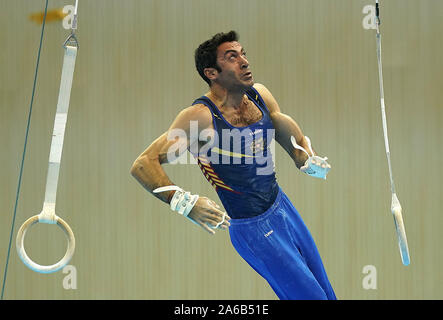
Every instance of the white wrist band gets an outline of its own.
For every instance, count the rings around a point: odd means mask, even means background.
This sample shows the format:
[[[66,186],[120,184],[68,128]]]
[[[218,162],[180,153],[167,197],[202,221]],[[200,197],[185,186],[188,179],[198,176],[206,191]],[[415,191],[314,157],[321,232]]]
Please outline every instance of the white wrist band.
[[[152,191],[153,193],[157,193],[169,191],[175,191],[175,192],[170,202],[170,206],[171,210],[175,211],[184,216],[184,217],[188,217],[188,213],[189,214],[199,198],[199,195],[193,195],[189,192],[185,192],[184,190],[177,186],[171,185],[173,186],[167,186],[158,188]],[[195,223],[192,219],[188,218],[189,219]]]
[[[324,164],[328,165],[327,164],[326,160],[329,158],[325,157],[324,158],[317,156],[315,156],[311,146],[311,142],[308,136],[304,136],[308,143],[308,147],[312,154],[312,157],[302,146],[298,145],[294,136],[291,136],[291,141],[295,149],[301,150],[307,154],[308,158],[305,163],[304,167],[302,171],[310,176],[323,179],[326,179],[326,176],[330,169],[330,166],[328,167],[325,166],[323,167],[317,164],[318,163]],[[314,159],[315,161],[317,163],[314,163]]]

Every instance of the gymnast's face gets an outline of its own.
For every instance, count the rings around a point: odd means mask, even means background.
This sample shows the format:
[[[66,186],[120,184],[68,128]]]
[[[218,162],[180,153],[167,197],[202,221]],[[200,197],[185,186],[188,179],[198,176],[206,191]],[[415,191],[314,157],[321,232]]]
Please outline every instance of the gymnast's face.
[[[232,42],[226,42],[221,44],[217,49],[217,64],[220,68],[222,72],[216,72],[214,81],[219,83],[223,87],[228,89],[233,88],[249,88],[253,86],[254,80],[249,65],[244,48],[238,42],[234,41]]]

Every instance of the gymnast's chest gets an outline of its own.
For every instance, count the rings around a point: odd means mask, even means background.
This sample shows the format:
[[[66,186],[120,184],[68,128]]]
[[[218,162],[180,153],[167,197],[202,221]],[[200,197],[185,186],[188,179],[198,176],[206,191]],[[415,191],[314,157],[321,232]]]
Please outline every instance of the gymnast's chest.
[[[224,111],[221,112],[226,121],[233,126],[238,127],[243,127],[251,125],[260,121],[263,117],[261,110],[250,100],[246,105],[234,110]]]

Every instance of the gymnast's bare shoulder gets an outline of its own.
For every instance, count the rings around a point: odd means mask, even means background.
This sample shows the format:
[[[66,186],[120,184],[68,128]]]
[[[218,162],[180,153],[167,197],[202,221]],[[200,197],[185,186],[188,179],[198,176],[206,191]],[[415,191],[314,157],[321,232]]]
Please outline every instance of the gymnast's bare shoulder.
[[[280,113],[280,108],[276,100],[268,88],[266,88],[263,84],[259,83],[255,83],[253,87],[254,87],[261,96],[271,114],[278,113]]]
[[[203,130],[213,128],[212,121],[212,116],[210,111],[208,107],[203,104],[195,104],[195,105],[184,108],[176,117],[170,126],[169,130],[176,129],[181,129],[188,133],[190,132],[191,126],[196,125],[199,133]]]

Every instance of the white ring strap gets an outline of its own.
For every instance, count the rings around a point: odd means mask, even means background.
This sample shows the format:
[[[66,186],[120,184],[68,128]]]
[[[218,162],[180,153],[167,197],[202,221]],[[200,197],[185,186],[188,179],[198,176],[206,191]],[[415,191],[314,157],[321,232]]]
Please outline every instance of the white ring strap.
[[[311,157],[311,156],[304,148],[297,144],[296,140],[294,136],[291,136],[291,141],[295,149],[298,149],[304,152],[309,156],[307,157]],[[314,154],[312,150],[311,145],[310,139],[306,136],[305,135],[306,141],[307,139],[308,146],[312,154]]]
[[[167,191],[177,191],[182,190],[180,191],[184,190],[179,187],[174,185],[170,185],[172,186],[166,186],[157,188],[154,190],[152,191],[155,193],[159,193]]]
[[[19,230],[16,239],[16,243],[18,254],[25,265],[36,272],[45,273],[50,273],[58,271],[66,265],[72,257],[75,249],[75,240],[73,232],[67,223],[55,214],[56,196],[65,130],[69,105],[74,70],[77,51],[77,47],[66,45],[65,50],[61,80],[58,100],[50,151],[45,196],[42,212],[26,220]],[[42,266],[32,261],[28,256],[24,248],[24,240],[27,229],[35,223],[39,223],[56,224],[64,230],[68,239],[68,248],[66,254],[58,263],[48,266]]]

